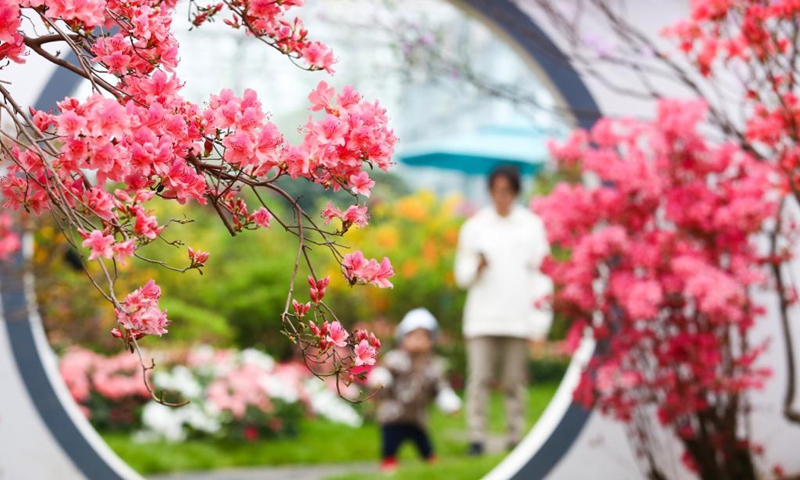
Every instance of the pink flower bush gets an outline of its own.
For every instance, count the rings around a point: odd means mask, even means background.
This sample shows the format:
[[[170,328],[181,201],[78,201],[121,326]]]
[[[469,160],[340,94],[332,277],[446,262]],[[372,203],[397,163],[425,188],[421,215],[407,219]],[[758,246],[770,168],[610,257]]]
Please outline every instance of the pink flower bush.
[[[207,393],[208,399],[216,409],[230,412],[236,420],[244,417],[248,407],[252,407],[270,414],[273,409],[272,403],[268,394],[261,386],[259,382],[266,373],[251,364],[245,364],[230,371],[223,377],[216,379],[208,386]]]
[[[141,399],[150,399],[150,393],[141,380],[141,371],[139,362],[136,357],[125,354],[119,354],[101,361],[95,361],[92,381],[94,389],[103,396],[113,401],[117,401],[127,397],[137,397]]]
[[[89,398],[91,390],[90,370],[98,356],[91,351],[80,348],[76,348],[69,351],[62,359],[60,365],[60,372],[73,398],[78,402],[83,402]]]
[[[138,408],[150,399],[150,393],[142,380],[141,366],[137,358],[125,352],[111,357],[104,357],[83,348],[76,347],[69,350],[62,358],[60,364],[60,372],[72,396],[78,404],[82,412],[97,426],[105,429],[134,428],[138,425],[137,412]]]
[[[552,144],[551,152],[560,164],[597,177],[597,186],[559,184],[548,197],[534,200],[532,207],[544,219],[552,245],[570,255],[556,255],[545,261],[544,270],[557,283],[554,306],[576,321],[566,343],[575,347],[582,332],[588,328],[600,344],[577,389],[576,399],[626,422],[637,432],[637,413],[654,407],[662,424],[673,431],[686,447],[686,457],[700,466],[703,456],[748,455],[751,447],[738,426],[740,411],[730,410],[751,389],[760,387],[771,372],[754,366],[762,347],[748,344],[747,334],[764,310],[753,302],[748,290],[765,284],[766,278],[760,267],[764,260],[752,237],[762,231],[762,224],[775,215],[781,186],[771,166],[730,145],[712,145],[697,131],[706,111],[703,102],[660,101],[657,118],[651,123],[628,120],[603,120],[590,132],[580,131],[562,144]],[[710,421],[715,423],[713,439],[708,436]]]
[[[7,258],[21,247],[21,241],[19,236],[12,228],[12,217],[6,213],[0,214],[0,259],[5,259]]]
[[[297,420],[304,416],[317,416],[348,426],[359,426],[363,419],[345,400],[338,397],[336,383],[319,382],[302,363],[296,362],[278,364],[269,356],[256,350],[216,350],[210,347],[198,347],[188,351],[149,352],[167,367],[152,374],[152,383],[167,394],[191,401],[188,405],[178,408],[170,408],[153,401],[141,380],[138,361],[133,356],[125,354],[107,357],[79,348],[68,351],[61,360],[60,370],[72,396],[95,425],[105,430],[143,428],[137,435],[143,440],[165,439],[179,442],[190,436],[226,436],[250,441],[267,436],[292,435],[298,428]]]

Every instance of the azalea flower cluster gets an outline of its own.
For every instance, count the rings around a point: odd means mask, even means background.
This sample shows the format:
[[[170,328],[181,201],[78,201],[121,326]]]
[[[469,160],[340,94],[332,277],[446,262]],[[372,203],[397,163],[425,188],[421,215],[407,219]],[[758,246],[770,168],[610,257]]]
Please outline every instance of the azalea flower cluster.
[[[106,357],[81,348],[70,349],[61,359],[60,370],[70,392],[86,416],[99,428],[137,430],[136,438],[142,441],[161,439],[180,441],[190,437],[219,436],[249,440],[270,436],[296,434],[299,427],[298,421],[305,416],[318,416],[343,425],[357,427],[362,424],[362,418],[347,401],[339,397],[332,382],[324,383],[315,378],[301,362],[277,363],[272,357],[254,349],[230,350],[200,346],[187,351],[149,352],[168,367],[151,374],[151,381],[168,396],[174,396],[191,402],[180,408],[170,408],[153,400],[141,381],[138,360],[124,353]]]
[[[314,371],[318,376],[336,376],[338,381],[340,373],[348,385],[354,380],[363,378],[375,364],[382,343],[374,334],[362,329],[355,330],[351,336],[339,320],[328,321],[326,316],[327,308],[322,302],[326,289],[330,282],[329,276],[318,280],[309,275],[308,280],[311,301],[304,304],[294,299],[292,304],[297,320],[304,319],[313,307],[315,320],[309,320],[307,324],[299,322],[302,331],[294,335],[290,332],[286,332],[306,349],[313,349],[316,364],[325,366],[322,370]],[[377,265],[380,271],[380,265],[374,259],[364,263]],[[328,367],[332,359],[335,365],[332,373]],[[380,275],[391,276],[394,272],[386,271]],[[344,264],[348,262],[349,257],[345,256]]]
[[[384,257],[380,263],[374,259],[366,259],[361,252],[358,251],[345,255],[342,264],[344,271],[345,278],[349,281],[351,285],[362,283],[370,283],[378,286],[382,288],[391,288],[392,284],[388,279],[394,275],[394,271],[388,258]]]
[[[296,17],[290,20],[285,17],[291,9],[303,5],[306,0],[282,0],[278,1],[250,0],[235,0],[205,5],[197,4],[193,6],[193,24],[199,26],[217,16],[225,14],[223,7],[233,15],[224,20],[225,24],[237,29],[244,28],[251,34],[258,38],[267,39],[284,54],[304,61],[310,70],[323,70],[333,74],[334,55],[330,48],[320,42],[310,40],[301,19]]]
[[[756,2],[745,0],[696,0],[691,3],[691,15],[664,31],[667,36],[674,38],[701,74],[715,82],[732,74],[742,81],[741,101],[745,114],[742,142],[761,156],[772,161],[796,188],[800,179],[800,146],[798,146],[797,123],[800,118],[800,105],[796,92],[798,69],[796,62],[791,61],[798,53],[797,37],[800,30],[797,20],[800,4],[793,0],[778,0],[767,2]]]
[[[123,329],[127,330],[127,334],[138,337],[149,334],[156,335],[161,335],[167,332],[166,327],[168,323],[166,313],[159,308],[158,301],[161,295],[161,290],[151,279],[146,285],[128,295],[124,303],[126,308],[123,312],[117,311],[119,322]],[[118,329],[114,329],[111,333],[115,336],[121,336],[122,332]]]
[[[167,32],[170,23],[159,25],[158,20],[169,20],[178,1],[158,2],[145,1],[127,2],[98,0],[80,1],[29,0],[18,2],[4,1],[0,4],[0,58],[22,63],[30,45],[25,44],[26,36],[21,30],[21,10],[27,8],[43,13],[50,19],[62,21],[75,32],[89,32],[98,27],[127,27],[99,42],[94,52],[113,74],[125,74],[131,67],[143,72],[151,71],[156,63],[163,62],[174,66],[178,59],[178,44]],[[190,13],[194,26],[199,26],[217,17],[225,17],[224,23],[236,29],[245,29],[251,34],[270,43],[283,53],[304,61],[310,70],[322,69],[332,73],[335,59],[332,51],[322,43],[310,40],[300,18],[288,19],[287,14],[295,7],[304,5],[302,0],[267,1],[237,1],[205,2],[192,2]]]
[[[159,307],[160,288],[152,281],[120,300],[114,290],[117,264],[139,255],[139,248],[160,238],[169,225],[183,220],[157,218],[152,207],[157,200],[192,202],[212,207],[232,236],[245,229],[269,228],[274,219],[299,238],[299,250],[310,248],[309,236],[341,258],[329,236],[343,234],[350,225],[366,226],[368,214],[359,197],[368,197],[375,183],[368,173],[372,168],[388,169],[396,140],[384,109],[376,102],[366,101],[349,85],[338,92],[323,81],[309,96],[311,114],[299,144],[290,144],[268,117],[256,93],[248,89],[240,96],[227,89],[210,96],[206,104],[189,103],[181,94],[183,83],[176,73],[180,52],[171,28],[175,0],[91,0],[85,1],[27,0],[23,2],[0,0],[0,63],[24,62],[24,56],[35,54],[92,82],[93,93],[86,99],[64,98],[55,111],[25,110],[1,84],[2,107],[10,113],[17,131],[15,143],[0,145],[0,159],[6,167],[0,181],[4,207],[39,214],[52,211],[73,245],[88,253],[88,261],[98,262],[105,278],[94,285],[111,285],[103,293],[115,306],[120,327],[112,333],[130,345],[142,336],[166,334],[167,312]],[[311,39],[299,19],[288,20],[286,14],[303,1],[267,1],[233,0],[216,3],[191,2],[190,10],[195,27],[219,17],[232,28],[242,29],[312,70],[332,71],[333,53],[325,46]],[[330,204],[322,214],[326,224],[338,217],[343,228],[327,232],[274,182],[283,177],[312,182],[324,189],[349,191],[355,203],[342,212]],[[344,262],[343,270],[349,281],[390,288],[391,264],[362,260],[363,265]],[[289,202],[296,213],[294,222],[275,218],[268,200]],[[66,64],[45,48],[60,42],[80,58],[76,64]],[[189,264],[179,270],[201,269],[211,256],[188,247]],[[43,19],[43,29],[22,29],[22,15]],[[244,192],[253,193],[259,204],[254,207],[246,203]],[[1,68],[20,68],[12,63]],[[1,244],[12,247],[13,239]]]
[[[696,469],[703,459],[724,459],[732,469],[737,466],[730,456],[755,449],[743,434],[738,422],[746,407],[746,392],[761,387],[770,372],[755,365],[764,346],[748,344],[746,336],[763,310],[751,299],[750,290],[766,283],[761,256],[752,238],[776,212],[780,189],[773,168],[732,145],[711,145],[697,129],[707,110],[703,101],[662,100],[654,122],[601,119],[591,131],[578,131],[564,143],[552,143],[550,152],[564,167],[578,168],[593,186],[559,184],[549,196],[533,201],[532,208],[542,217],[555,250],[570,254],[550,257],[542,268],[557,283],[554,306],[576,320],[568,337],[574,342],[587,329],[600,344],[577,389],[575,398],[629,423],[634,430],[638,414],[652,407],[663,425],[675,432],[686,448],[686,464]]]
[[[378,352],[381,346],[381,342],[375,335],[364,330],[356,330],[352,336],[353,348],[353,364],[352,373],[360,373],[369,371],[376,362]],[[309,329],[312,335],[317,338],[316,344],[322,353],[326,353],[331,348],[347,348],[351,343],[347,341],[351,337],[338,320],[330,323],[326,321],[318,327],[312,320],[309,324]]]

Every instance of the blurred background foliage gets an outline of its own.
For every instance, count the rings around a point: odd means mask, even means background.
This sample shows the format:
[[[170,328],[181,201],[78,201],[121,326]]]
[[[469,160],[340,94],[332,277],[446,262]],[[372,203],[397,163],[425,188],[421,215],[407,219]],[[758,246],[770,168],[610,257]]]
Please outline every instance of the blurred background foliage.
[[[212,252],[202,275],[195,270],[180,274],[137,259],[122,267],[117,293],[121,298],[153,277],[163,290],[162,306],[167,308],[172,324],[167,335],[159,339],[145,338],[144,346],[185,346],[206,343],[219,347],[260,348],[280,360],[293,357],[293,346],[280,332],[280,315],[285,305],[295,253],[296,240],[274,221],[271,229],[243,232],[233,239],[219,223],[219,219],[203,207],[163,203],[157,212],[160,219],[192,219],[185,224],[171,223],[165,237],[170,241],[184,238],[193,249]],[[452,270],[460,225],[475,208],[457,194],[440,198],[427,190],[413,191],[395,175],[381,174],[369,203],[371,222],[365,229],[351,229],[341,242],[369,257],[389,257],[395,269],[394,289],[380,289],[368,286],[349,287],[328,251],[318,247],[312,251],[318,275],[332,277],[326,300],[347,327],[369,327],[391,347],[394,327],[408,310],[422,305],[437,317],[443,330],[439,350],[449,358],[456,387],[462,383],[465,362],[461,332],[461,320],[466,294],[455,285]],[[40,308],[51,342],[58,351],[76,343],[106,354],[118,351],[120,345],[108,334],[114,323],[113,307],[88,283],[77,254],[65,241],[55,225],[42,218],[36,234],[35,267]],[[189,263],[185,245],[162,242],[149,245],[141,252],[148,257],[181,268]],[[540,358],[533,360],[532,376],[540,381],[558,379],[566,361]],[[306,203],[310,211],[319,211],[331,197],[322,197],[313,186],[295,182],[291,195]],[[305,270],[300,269],[296,299],[308,302]],[[548,190],[555,179],[540,174],[533,190],[537,193]],[[271,208],[288,218],[288,206],[276,197],[269,200]],[[557,318],[550,337],[563,338],[566,322]],[[332,200],[339,208],[346,208],[352,198],[344,192]]]
[[[197,271],[178,273],[138,259],[119,267],[121,272],[116,291],[120,299],[153,277],[163,290],[162,305],[168,309],[172,323],[168,335],[156,341],[171,343],[212,343],[218,346],[260,347],[281,358],[291,354],[291,345],[278,332],[296,249],[294,238],[274,222],[271,229],[243,232],[233,239],[219,224],[219,219],[202,207],[173,205],[165,202],[158,206],[157,214],[162,221],[171,218],[192,220],[184,224],[173,223],[167,228],[166,240],[186,239],[187,244],[153,243],[142,250],[143,255],[179,268],[188,265],[187,246],[212,253],[202,275]],[[411,306],[424,305],[438,316],[448,331],[457,331],[464,295],[454,287],[451,270],[458,229],[464,217],[457,211],[463,203],[455,196],[441,201],[429,192],[409,193],[408,187],[393,175],[382,174],[369,202],[371,217],[370,225],[364,229],[353,229],[344,236],[343,243],[370,256],[391,258],[398,272],[391,291],[366,286],[350,287],[340,274],[338,265],[324,249],[318,247],[312,252],[319,275],[330,275],[332,280],[327,299],[342,321],[349,325],[384,320],[394,324]],[[76,342],[98,351],[114,351],[120,346],[108,334],[114,323],[113,307],[92,288],[80,266],[80,257],[63,237],[56,224],[43,216],[36,227],[36,251],[34,260],[39,304],[53,345],[59,350]],[[313,186],[303,189],[296,181],[291,194],[305,203],[310,211],[319,211],[331,197],[322,198]],[[305,280],[308,272],[300,269],[297,293],[298,300],[308,301]],[[287,218],[287,206],[275,197],[270,206]],[[344,193],[334,198],[334,204],[345,209],[352,198]]]

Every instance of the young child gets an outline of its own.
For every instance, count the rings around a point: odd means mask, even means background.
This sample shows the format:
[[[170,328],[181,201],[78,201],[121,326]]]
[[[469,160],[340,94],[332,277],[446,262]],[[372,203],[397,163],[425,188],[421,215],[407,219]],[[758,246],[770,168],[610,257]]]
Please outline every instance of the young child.
[[[377,396],[377,420],[381,426],[382,448],[381,471],[392,472],[397,468],[396,454],[403,442],[410,440],[415,444],[421,456],[430,463],[436,459],[427,429],[427,409],[433,401],[444,413],[455,413],[460,409],[461,401],[449,386],[445,376],[445,362],[433,354],[438,328],[437,321],[429,311],[421,307],[408,312],[398,326],[396,333],[398,348],[385,354],[380,365],[371,372],[368,378],[368,384],[373,387],[384,386]]]

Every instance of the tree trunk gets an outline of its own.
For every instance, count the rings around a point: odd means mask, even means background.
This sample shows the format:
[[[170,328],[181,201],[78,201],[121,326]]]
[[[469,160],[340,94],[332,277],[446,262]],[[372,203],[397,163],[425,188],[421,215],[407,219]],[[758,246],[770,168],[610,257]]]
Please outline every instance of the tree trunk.
[[[735,414],[735,403],[729,408],[734,411],[733,415],[720,415],[712,408],[697,413],[697,419],[700,425],[698,435],[694,438],[683,440],[683,444],[696,463],[698,476],[703,480],[757,480],[757,475],[752,456],[752,452],[747,442],[737,436],[738,422]]]

